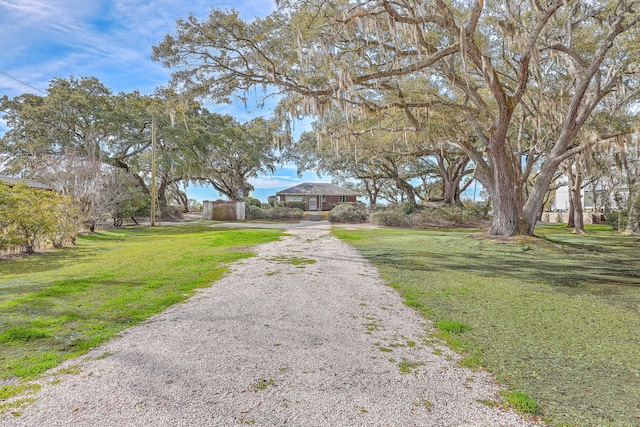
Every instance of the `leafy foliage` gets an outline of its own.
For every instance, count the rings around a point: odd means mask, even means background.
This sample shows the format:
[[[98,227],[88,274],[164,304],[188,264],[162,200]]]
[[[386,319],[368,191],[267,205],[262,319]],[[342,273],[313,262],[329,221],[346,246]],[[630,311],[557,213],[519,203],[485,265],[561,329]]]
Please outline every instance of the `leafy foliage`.
[[[383,154],[352,163],[368,172],[366,186],[379,188],[379,171],[404,194],[405,199],[415,204],[415,191],[406,179],[406,165],[392,162],[411,153],[414,139],[430,146],[462,150],[443,170],[443,195],[453,201],[469,160],[474,163],[474,177],[480,181],[494,204],[491,235],[533,234],[545,196],[561,162],[625,127],[623,123],[599,119],[604,109],[622,110],[635,102],[638,81],[636,72],[639,13],[635,2],[582,2],[578,4],[557,0],[544,3],[434,2],[372,0],[360,3],[311,1],[279,1],[277,10],[268,16],[244,22],[236,11],[213,10],[203,22],[192,16],[177,21],[176,35],[167,35],[153,50],[153,58],[174,69],[173,83],[193,94],[226,103],[234,96],[244,100],[253,88],[266,89],[265,98],[278,92],[282,100],[278,108],[282,126],[290,131],[291,118],[306,114],[317,117],[316,138],[335,150],[357,153],[368,139],[383,141],[379,153],[388,154],[392,161],[377,165]],[[590,125],[596,130],[592,138],[580,133]],[[340,126],[335,125],[337,116],[344,116]]]
[[[280,220],[298,220],[303,218],[304,212],[300,208],[280,207],[278,206],[265,209],[254,205],[248,205],[247,212],[249,219],[257,219]]]
[[[371,213],[370,217],[370,221],[372,224],[385,226],[392,227],[404,227],[409,226],[410,222],[409,216],[404,212],[400,210],[396,209],[380,209]]]
[[[439,205],[431,207],[421,207],[418,209],[408,204],[404,204],[398,207],[380,208],[373,212],[370,217],[370,222],[373,224],[391,227],[426,228],[437,227],[476,227],[483,228],[487,226],[488,222],[487,204],[470,204],[461,205]]]
[[[45,96],[26,94],[11,99],[5,96],[0,99],[0,106],[9,129],[0,139],[0,149],[7,157],[4,167],[9,173],[18,171],[51,184],[59,193],[70,195],[77,201],[81,218],[93,231],[99,222],[112,221],[117,227],[126,219],[149,211],[152,161],[152,130],[155,129],[157,148],[155,153],[157,205],[163,214],[171,202],[187,209],[189,202],[183,187],[189,182],[210,184],[231,200],[242,200],[253,188],[248,179],[273,170],[277,157],[272,145],[275,127],[273,122],[260,118],[242,124],[232,117],[211,113],[191,100],[166,89],[159,89],[153,96],[143,95],[136,92],[114,94],[96,78],[66,79],[53,79]]]
[[[59,196],[55,192],[29,188],[26,184],[19,182],[13,188],[0,183],[0,226],[3,231],[0,241],[0,247],[15,246],[23,246],[28,254],[34,252],[38,247],[49,236],[54,246],[60,247],[66,242],[74,242],[79,228],[76,204],[68,197]]]
[[[369,214],[364,204],[360,203],[342,203],[331,209],[328,215],[328,219],[330,222],[349,223],[359,223],[368,222]]]
[[[212,185],[217,191],[233,201],[246,199],[253,188],[249,181],[260,173],[274,172],[277,158],[273,144],[274,123],[262,118],[257,118],[242,124],[230,116],[225,116],[199,109],[190,111],[186,118],[189,129],[180,134],[188,148],[184,153],[190,166],[188,170],[189,180]]]

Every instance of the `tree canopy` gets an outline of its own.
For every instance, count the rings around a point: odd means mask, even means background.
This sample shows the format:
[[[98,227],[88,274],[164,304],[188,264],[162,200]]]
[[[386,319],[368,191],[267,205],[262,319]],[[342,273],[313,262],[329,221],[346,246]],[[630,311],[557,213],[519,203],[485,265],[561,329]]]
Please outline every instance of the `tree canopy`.
[[[485,1],[464,2],[401,0],[340,1],[282,0],[273,14],[246,23],[233,11],[212,10],[207,19],[200,22],[192,16],[178,21],[175,35],[168,35],[153,50],[153,58],[176,70],[172,77],[177,89],[218,101],[229,101],[232,96],[247,97],[252,89],[270,86],[282,96],[281,111],[293,115],[312,114],[322,123],[331,108],[338,108],[347,120],[390,115],[403,118],[392,126],[399,142],[415,133],[421,140],[434,140],[430,123],[433,112],[463,120],[468,130],[452,141],[475,165],[475,174],[493,201],[492,235],[532,234],[546,194],[560,164],[592,143],[629,131],[609,124],[587,138],[579,138],[580,132],[608,101],[621,110],[637,97],[639,3],[635,1]]]
[[[70,195],[77,201],[83,221],[93,228],[99,220],[110,218],[116,224],[150,206],[151,162],[151,129],[154,122],[157,136],[156,181],[158,203],[161,211],[167,207],[170,197],[187,208],[188,200],[183,188],[189,183],[211,184],[221,193],[234,200],[246,197],[253,188],[248,180],[259,173],[273,170],[277,158],[273,149],[274,127],[271,121],[260,118],[241,124],[231,117],[209,112],[191,100],[166,89],[158,89],[154,95],[142,95],[136,92],[114,94],[96,78],[71,78],[67,79],[53,78],[45,95],[24,94],[11,99],[5,96],[0,99],[0,107],[9,128],[0,139],[0,149],[5,157],[3,167],[6,173],[36,178],[53,186],[61,194]]]

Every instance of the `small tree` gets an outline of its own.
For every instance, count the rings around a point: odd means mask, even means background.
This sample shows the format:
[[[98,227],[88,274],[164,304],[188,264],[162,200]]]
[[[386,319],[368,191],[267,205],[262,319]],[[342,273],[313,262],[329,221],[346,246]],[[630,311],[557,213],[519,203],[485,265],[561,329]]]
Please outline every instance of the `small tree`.
[[[79,219],[77,204],[69,197],[63,197],[54,192],[29,188],[26,184],[20,182],[13,187],[0,184],[0,228],[3,232],[0,238],[0,247],[15,246],[24,246],[26,253],[33,253],[36,249],[45,239],[49,238],[55,247],[60,247],[67,241],[74,243],[78,230]]]
[[[59,197],[56,208],[51,213],[55,221],[54,230],[50,232],[49,237],[54,247],[59,248],[63,247],[67,242],[75,245],[77,236],[80,226],[80,218],[79,209],[76,202],[72,198],[67,196]]]
[[[13,203],[14,201],[11,193],[11,189],[6,185],[0,183],[0,249],[12,245],[12,236],[9,231],[12,224],[11,212],[13,211]]]
[[[37,247],[40,240],[54,231],[56,223],[55,216],[51,214],[56,210],[57,195],[49,191],[31,189],[25,184],[20,182],[9,190],[8,204],[3,210],[2,216],[8,225],[6,229],[7,243],[11,245],[23,245],[27,253],[33,253]]]

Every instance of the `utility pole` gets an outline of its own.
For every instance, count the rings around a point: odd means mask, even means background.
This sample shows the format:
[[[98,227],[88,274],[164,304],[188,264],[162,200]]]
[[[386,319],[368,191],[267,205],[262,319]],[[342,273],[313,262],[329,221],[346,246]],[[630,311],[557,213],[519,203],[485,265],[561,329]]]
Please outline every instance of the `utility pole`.
[[[152,150],[151,165],[152,169],[151,174],[151,227],[155,227],[156,209],[156,146],[156,131],[155,118],[152,118]]]

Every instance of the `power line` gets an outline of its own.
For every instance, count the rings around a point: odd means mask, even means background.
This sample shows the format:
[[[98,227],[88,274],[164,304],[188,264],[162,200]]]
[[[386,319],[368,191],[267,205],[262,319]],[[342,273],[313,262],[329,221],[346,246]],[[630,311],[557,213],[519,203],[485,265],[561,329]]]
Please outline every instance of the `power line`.
[[[46,95],[46,92],[43,91],[35,87],[16,78],[0,70],[0,74],[2,74],[18,82],[35,90]]]

